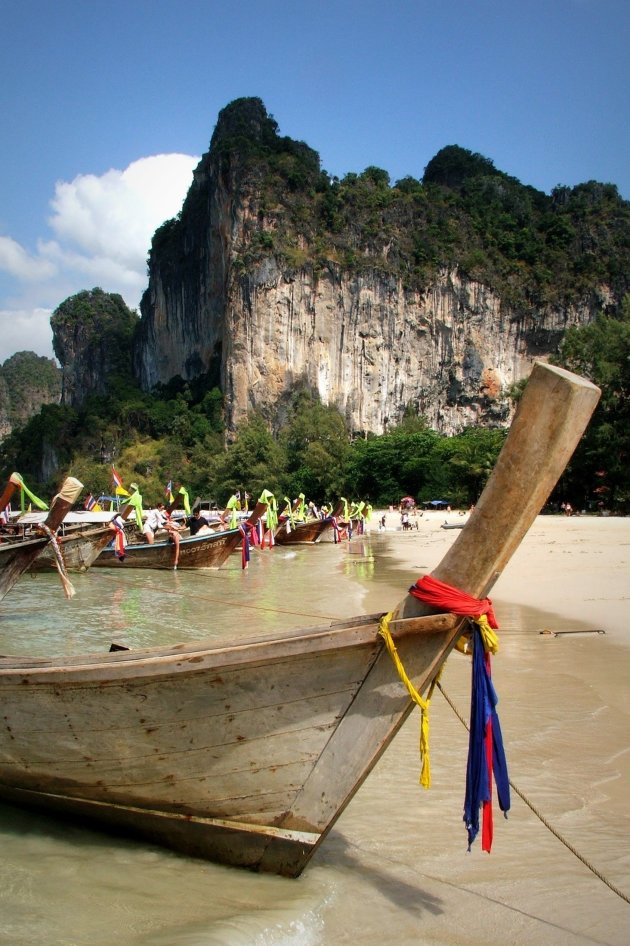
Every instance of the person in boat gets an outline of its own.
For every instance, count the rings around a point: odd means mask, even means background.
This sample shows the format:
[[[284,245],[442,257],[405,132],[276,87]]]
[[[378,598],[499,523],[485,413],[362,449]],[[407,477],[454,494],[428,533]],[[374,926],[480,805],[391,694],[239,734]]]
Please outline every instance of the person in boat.
[[[155,541],[155,537],[157,530],[165,528],[166,519],[167,519],[164,502],[158,502],[155,508],[151,509],[148,513],[143,525],[143,533],[148,543],[152,545]]]
[[[173,565],[176,570],[179,560],[180,538],[180,528],[171,518],[166,510],[163,502],[158,502],[155,508],[150,510],[144,523],[143,530],[146,540],[150,544],[154,544],[156,533],[159,529],[165,530],[175,547],[175,555]]]
[[[188,526],[190,530],[190,534],[193,536],[199,534],[207,533],[212,531],[205,517],[201,513],[200,507],[198,507],[193,510],[193,514],[188,520]]]

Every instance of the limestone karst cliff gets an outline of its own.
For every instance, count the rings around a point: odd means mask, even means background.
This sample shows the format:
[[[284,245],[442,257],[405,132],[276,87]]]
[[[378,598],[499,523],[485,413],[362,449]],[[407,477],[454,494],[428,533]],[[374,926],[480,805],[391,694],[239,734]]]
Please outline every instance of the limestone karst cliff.
[[[260,99],[241,99],[221,111],[208,153],[201,159],[179,218],[165,223],[155,234],[149,260],[149,279],[133,353],[134,373],[146,390],[179,375],[186,380],[205,374],[225,392],[227,430],[234,429],[251,408],[260,410],[273,422],[294,385],[305,384],[343,412],[352,431],[381,433],[400,421],[408,405],[420,411],[437,430],[451,433],[471,424],[503,425],[510,419],[509,387],[528,373],[533,360],[553,354],[569,325],[587,323],[601,309],[614,309],[627,287],[628,267],[614,243],[614,235],[628,219],[628,208],[611,185],[584,184],[581,189],[558,188],[550,198],[497,171],[489,160],[454,147],[445,148],[427,167],[423,183],[408,177],[391,187],[387,173],[375,167],[337,181],[321,171],[318,154],[303,143],[282,137]]]
[[[0,440],[8,435],[14,429],[23,425],[46,404],[54,404],[59,403],[61,392],[61,372],[53,360],[36,354],[30,351],[16,352],[0,366]]]
[[[98,287],[88,291],[83,291],[65,300],[54,312],[51,318],[51,325],[53,332],[53,348],[62,368],[62,403],[72,407],[81,407],[91,395],[104,396],[119,377],[129,377],[131,373],[131,345],[133,333],[138,319],[137,314],[128,309],[120,295],[105,292]]]

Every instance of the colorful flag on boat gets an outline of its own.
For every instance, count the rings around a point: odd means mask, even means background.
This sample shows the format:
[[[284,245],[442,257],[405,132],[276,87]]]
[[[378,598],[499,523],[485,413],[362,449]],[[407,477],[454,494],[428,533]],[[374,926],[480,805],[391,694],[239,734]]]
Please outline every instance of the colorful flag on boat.
[[[267,505],[267,510],[259,520],[260,534],[260,543],[261,550],[265,545],[267,539],[269,548],[274,547],[274,532],[278,524],[277,500],[271,491],[264,489],[259,497],[258,502]]]
[[[180,484],[178,491],[179,495],[181,495],[184,509],[185,513],[189,516],[191,513],[191,509],[188,492],[184,486]]]
[[[483,637],[479,628],[475,623],[473,634],[473,656],[470,731],[464,809],[464,820],[468,834],[468,847],[469,851],[479,831],[481,810],[482,851],[490,853],[493,838],[492,783],[494,774],[499,804],[506,817],[510,806],[510,786],[500,724],[496,709],[498,699],[491,680],[490,653],[485,650]]]
[[[112,476],[113,482],[115,486],[115,491],[116,495],[128,496],[129,492],[123,487],[122,480],[112,464]]]
[[[174,497],[172,491],[173,485],[172,480],[169,480],[165,488],[165,495],[166,501],[171,505],[174,501]]]
[[[99,512],[103,511],[102,507],[99,503],[99,501],[94,498],[93,494],[89,493],[84,502],[84,508],[88,511],[95,512]]]
[[[142,497],[139,491],[137,484],[131,482],[130,489],[133,490],[129,498],[129,504],[133,506],[136,522],[139,530],[141,531],[143,527],[143,518]]]
[[[25,496],[27,496],[31,502],[34,505],[41,510],[46,511],[49,509],[48,505],[43,501],[33,494],[31,490],[26,485],[22,477],[18,474],[14,474],[18,479],[21,492],[20,491],[21,512],[25,513]]]

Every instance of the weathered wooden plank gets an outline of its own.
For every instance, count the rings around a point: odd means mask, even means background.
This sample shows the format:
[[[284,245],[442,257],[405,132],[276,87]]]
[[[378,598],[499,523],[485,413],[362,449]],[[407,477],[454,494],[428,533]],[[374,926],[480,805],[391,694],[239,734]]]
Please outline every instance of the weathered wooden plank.
[[[281,637],[264,637],[245,640],[228,647],[218,647],[214,641],[206,646],[201,642],[163,647],[111,653],[51,658],[34,658],[15,656],[0,656],[0,687],[17,678],[22,685],[51,681],[74,683],[97,679],[104,684],[113,679],[119,681],[129,677],[167,675],[197,669],[214,669],[258,663],[277,662],[297,655],[370,645],[380,646],[378,631],[379,615],[369,615],[329,626],[289,631]],[[454,628],[455,620],[452,614],[437,614],[398,620],[392,623],[394,636],[431,634]]]

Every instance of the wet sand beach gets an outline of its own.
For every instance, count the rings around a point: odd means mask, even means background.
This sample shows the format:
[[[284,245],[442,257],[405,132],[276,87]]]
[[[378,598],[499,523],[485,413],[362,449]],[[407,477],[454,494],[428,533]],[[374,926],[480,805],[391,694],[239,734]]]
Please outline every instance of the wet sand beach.
[[[491,593],[500,626],[500,651],[493,659],[493,679],[499,695],[499,711],[514,790],[508,821],[504,820],[495,801],[495,836],[491,855],[481,853],[479,839],[466,854],[462,809],[468,736],[449,703],[437,692],[431,706],[432,788],[427,792],[418,786],[418,719],[415,713],[371,777],[372,783],[341,819],[341,830],[361,837],[358,845],[370,871],[377,867],[379,854],[392,868],[395,863],[409,916],[406,942],[413,942],[413,928],[422,944],[620,944],[630,941],[630,905],[606,885],[606,881],[630,899],[630,621],[630,519],[539,516]],[[416,520],[418,528],[406,533],[398,531],[399,515],[388,512],[389,543],[388,560],[413,580],[436,565],[459,533],[439,526],[464,521],[458,514],[429,513]],[[467,721],[471,671],[466,658],[454,653],[447,661],[442,681],[446,693]],[[396,793],[391,792],[392,767],[399,768]],[[397,823],[397,814],[406,808],[410,819],[405,825]],[[371,838],[364,825],[371,819],[375,833]]]

